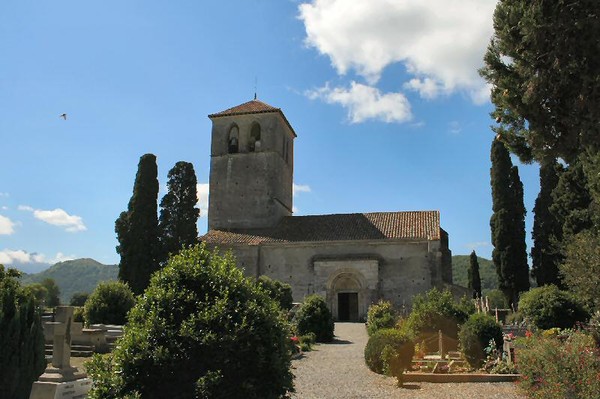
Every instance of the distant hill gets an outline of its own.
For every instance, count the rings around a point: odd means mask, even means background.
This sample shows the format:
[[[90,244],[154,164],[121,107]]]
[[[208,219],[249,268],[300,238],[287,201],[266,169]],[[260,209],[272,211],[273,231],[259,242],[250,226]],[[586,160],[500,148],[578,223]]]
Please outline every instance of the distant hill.
[[[498,288],[498,281],[495,267],[492,261],[484,258],[478,257],[480,275],[482,286],[482,290],[485,291]],[[453,283],[455,284],[467,287],[468,281],[468,270],[470,263],[470,255],[456,255],[452,257]]]
[[[41,272],[33,274],[23,275],[20,282],[24,285],[40,282],[46,278],[53,278],[60,289],[60,295],[61,303],[68,304],[74,292],[84,292],[91,293],[100,281],[116,280],[118,275],[118,269],[117,265],[104,265],[92,259],[86,258],[79,259],[60,262]]]

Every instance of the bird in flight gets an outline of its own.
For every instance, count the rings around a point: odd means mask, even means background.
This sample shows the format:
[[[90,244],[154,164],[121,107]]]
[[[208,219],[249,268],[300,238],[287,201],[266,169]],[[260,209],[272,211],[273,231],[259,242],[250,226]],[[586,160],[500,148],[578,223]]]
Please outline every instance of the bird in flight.
[[[68,114],[64,113],[59,116],[59,117],[64,119],[65,120],[67,119],[67,115]]]

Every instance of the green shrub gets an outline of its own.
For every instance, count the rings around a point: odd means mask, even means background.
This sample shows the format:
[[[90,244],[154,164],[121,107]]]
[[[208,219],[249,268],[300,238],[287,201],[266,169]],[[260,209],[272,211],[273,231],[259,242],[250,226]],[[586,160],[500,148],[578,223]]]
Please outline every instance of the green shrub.
[[[525,319],[540,329],[549,329],[553,327],[564,328],[572,328],[576,323],[585,321],[589,318],[589,314],[584,308],[570,293],[559,290],[555,285],[546,285],[546,286],[535,288],[527,292],[522,294],[519,303],[519,310],[523,315]]]
[[[292,308],[293,304],[292,290],[290,285],[277,280],[272,279],[267,276],[263,275],[258,278],[257,282],[261,287],[267,291],[268,295],[278,303],[282,310],[288,311]]]
[[[497,323],[493,317],[483,313],[472,314],[467,321],[461,327],[459,335],[459,340],[462,350],[462,352],[470,366],[477,369],[481,366],[486,357],[485,349],[491,340],[493,340],[497,348],[501,348],[503,343],[503,336],[502,327]]]
[[[78,322],[85,323],[84,310],[84,308],[82,307],[74,307],[73,316],[73,320],[74,322]]]
[[[396,322],[396,319],[392,305],[389,301],[381,300],[375,304],[373,304],[369,307],[367,315],[367,331],[370,337],[372,335],[377,331],[384,328],[393,328]]]
[[[0,264],[0,398],[23,399],[29,398],[32,384],[43,372],[46,366],[46,362],[44,354],[44,339],[40,312],[32,293],[20,287],[18,280],[20,273],[14,269],[6,269]]]
[[[469,311],[474,310],[463,303],[456,303],[451,293],[447,290],[443,291],[434,288],[424,294],[420,294],[415,297],[411,313],[402,324],[402,330],[420,341],[433,334],[437,334],[440,329],[444,335],[456,340],[458,337],[459,325],[465,322],[469,316]],[[437,340],[426,348],[428,352],[433,349],[432,344],[437,349]]]
[[[275,302],[237,267],[232,256],[222,256],[200,245],[183,251],[169,259],[167,266],[154,274],[147,289],[131,311],[123,336],[111,357],[95,358],[90,373],[95,383],[90,399],[114,399],[136,394],[145,399],[173,398],[282,398],[293,389],[290,354],[289,327]]]
[[[488,301],[490,309],[505,309],[509,308],[506,298],[503,292],[499,289],[492,289],[483,294],[488,298]]]
[[[89,297],[84,306],[84,317],[86,324],[109,324],[124,325],[127,321],[127,314],[135,303],[135,299],[131,290],[128,285],[120,281],[106,281],[99,284]]]
[[[564,334],[545,337],[541,334],[536,334],[530,337],[518,339],[516,343],[517,359],[517,365],[522,376],[520,385],[531,399],[583,399],[600,398],[600,354],[592,338],[583,332],[575,331],[568,334],[565,339]]]
[[[518,312],[513,312],[508,314],[505,319],[505,324],[509,324],[516,325],[523,323],[524,319],[524,318],[521,312],[517,311]]]
[[[316,337],[316,342],[329,342],[333,340],[334,334],[334,324],[332,315],[322,297],[317,295],[311,295],[306,297],[296,315],[297,328],[299,335],[305,335],[309,333],[314,333]]]
[[[364,350],[365,362],[371,371],[381,374],[385,372],[398,378],[399,385],[401,382],[401,377],[404,370],[409,367],[414,353],[414,343],[407,335],[396,329],[391,328],[389,329],[382,329],[376,332],[370,337]]]
[[[89,296],[90,295],[86,292],[75,292],[71,297],[69,305],[72,306],[83,307]]]

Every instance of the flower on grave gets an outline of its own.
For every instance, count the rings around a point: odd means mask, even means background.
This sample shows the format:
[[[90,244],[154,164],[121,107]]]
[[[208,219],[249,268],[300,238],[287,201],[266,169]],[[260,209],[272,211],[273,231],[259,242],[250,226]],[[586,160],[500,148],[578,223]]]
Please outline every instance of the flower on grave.
[[[526,338],[529,338],[533,336],[533,334],[530,330],[526,330],[525,334]]]
[[[297,336],[293,336],[289,339],[291,340],[293,344],[299,344],[299,338]]]

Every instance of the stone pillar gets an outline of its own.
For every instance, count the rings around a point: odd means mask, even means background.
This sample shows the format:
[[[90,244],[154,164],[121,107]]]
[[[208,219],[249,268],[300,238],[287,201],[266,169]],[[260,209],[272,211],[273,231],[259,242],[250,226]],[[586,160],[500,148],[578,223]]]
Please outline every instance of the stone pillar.
[[[85,373],[70,365],[71,337],[71,329],[74,308],[70,306],[60,306],[56,308],[55,322],[46,323],[44,328],[51,329],[53,337],[53,350],[52,361],[45,371],[33,385],[32,390],[30,395],[30,399],[54,399],[59,398],[64,399],[85,398],[91,387],[91,380],[87,379]]]

